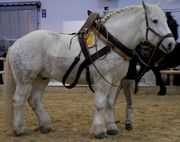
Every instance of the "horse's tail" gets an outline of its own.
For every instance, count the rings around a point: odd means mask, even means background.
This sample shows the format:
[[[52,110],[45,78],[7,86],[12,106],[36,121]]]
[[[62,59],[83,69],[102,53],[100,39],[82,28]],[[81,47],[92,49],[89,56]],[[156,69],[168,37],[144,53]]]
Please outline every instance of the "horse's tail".
[[[12,73],[11,68],[9,62],[9,56],[7,53],[4,69],[5,73],[4,80],[4,88],[3,105],[3,117],[5,125],[5,128],[7,128],[7,130],[12,131],[13,123],[13,110],[14,112],[13,103],[13,95],[15,91],[15,83]]]

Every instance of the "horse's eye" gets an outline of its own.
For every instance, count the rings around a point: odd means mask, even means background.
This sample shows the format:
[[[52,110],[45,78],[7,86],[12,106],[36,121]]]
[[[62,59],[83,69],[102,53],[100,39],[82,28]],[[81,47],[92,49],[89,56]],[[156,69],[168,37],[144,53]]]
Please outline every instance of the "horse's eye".
[[[157,24],[155,23],[158,23],[158,21],[159,20],[155,19],[154,18],[153,23]]]

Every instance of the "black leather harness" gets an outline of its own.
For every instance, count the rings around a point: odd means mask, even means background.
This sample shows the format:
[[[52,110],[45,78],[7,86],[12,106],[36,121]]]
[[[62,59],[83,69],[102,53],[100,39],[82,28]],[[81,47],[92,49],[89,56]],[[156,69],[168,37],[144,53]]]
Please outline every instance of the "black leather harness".
[[[86,69],[86,78],[89,86],[93,93],[94,91],[91,85],[90,72],[89,65],[90,65],[96,60],[106,55],[112,50],[116,52],[118,54],[125,59],[129,60],[136,56],[139,58],[136,51],[128,48],[124,45],[115,37],[110,33],[107,31],[100,19],[98,14],[96,13],[91,13],[89,17],[89,19],[92,17],[93,17],[91,21],[85,23],[86,26],[84,27],[77,33],[79,42],[81,47],[81,50],[78,56],[76,57],[71,65],[63,77],[62,82],[65,87],[69,89],[75,87],[79,80],[81,74],[84,69]],[[91,31],[101,40],[107,45],[92,55],[91,56],[87,47],[85,39],[85,35],[90,31]],[[79,62],[81,53],[82,52],[85,58],[85,59],[80,65],[75,78],[74,82],[68,85],[67,86],[66,81],[69,75],[72,71],[76,64]],[[159,47],[161,43],[164,39],[172,36],[172,34],[171,33],[164,36],[161,36],[157,33],[151,28],[150,28],[148,23],[147,16],[146,12],[145,11],[146,26],[147,24],[146,34],[146,38],[148,41],[148,32],[149,30],[154,33],[160,37],[160,40],[157,47],[154,49],[156,50],[158,46]],[[91,14],[95,14],[92,16],[91,15]],[[154,55],[153,53],[152,56]]]
[[[126,59],[129,59],[136,55],[135,54],[133,51],[134,50],[129,49],[125,46],[117,39],[110,33],[109,33],[99,20],[99,17],[97,17],[97,19],[93,21],[89,27],[104,43],[105,41],[106,46],[95,53],[91,55],[90,54],[86,44],[85,38],[84,38],[86,33],[84,32],[78,32],[78,39],[81,47],[81,51],[78,56],[76,57],[71,65],[63,77],[62,82],[65,87],[69,89],[75,87],[78,82],[78,81],[83,70],[86,69],[86,79],[90,88],[93,93],[94,91],[91,84],[90,73],[89,65],[90,65],[96,60],[108,54],[111,50],[111,49],[115,51],[116,53],[121,55],[122,56]],[[82,52],[85,58],[85,59],[81,64],[77,72],[75,80],[71,84],[67,85],[66,82],[67,78],[74,68],[79,61],[80,59],[81,52]]]

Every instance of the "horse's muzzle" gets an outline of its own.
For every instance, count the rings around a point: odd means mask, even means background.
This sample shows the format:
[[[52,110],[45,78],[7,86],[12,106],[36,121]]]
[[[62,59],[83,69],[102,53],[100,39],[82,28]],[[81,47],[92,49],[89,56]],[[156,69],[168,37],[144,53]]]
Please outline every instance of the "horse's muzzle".
[[[173,51],[176,44],[176,43],[173,37],[171,37],[163,41],[162,42],[160,46],[161,50],[166,54],[168,54],[172,52]]]

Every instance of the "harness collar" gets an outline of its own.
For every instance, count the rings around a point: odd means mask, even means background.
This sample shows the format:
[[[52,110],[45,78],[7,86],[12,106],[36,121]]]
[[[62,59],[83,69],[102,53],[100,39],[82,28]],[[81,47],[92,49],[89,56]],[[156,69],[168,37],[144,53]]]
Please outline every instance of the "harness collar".
[[[129,60],[135,56],[137,54],[134,51],[134,50],[128,48],[123,44],[115,37],[110,33],[109,33],[101,22],[102,21],[97,21],[99,22],[94,22],[93,30],[92,30],[97,37],[101,40],[115,52],[125,59],[128,60]]]

